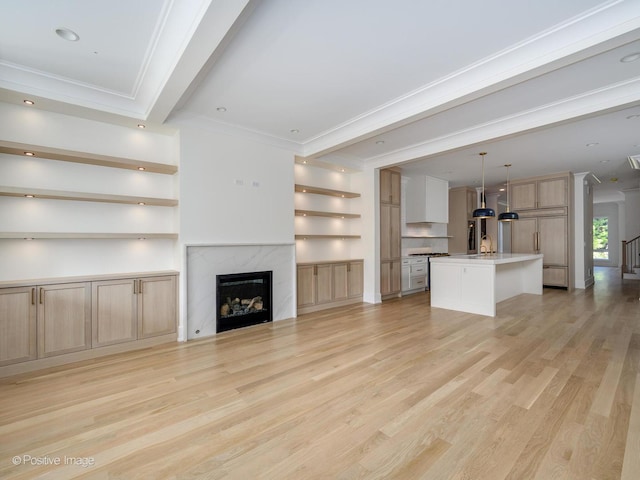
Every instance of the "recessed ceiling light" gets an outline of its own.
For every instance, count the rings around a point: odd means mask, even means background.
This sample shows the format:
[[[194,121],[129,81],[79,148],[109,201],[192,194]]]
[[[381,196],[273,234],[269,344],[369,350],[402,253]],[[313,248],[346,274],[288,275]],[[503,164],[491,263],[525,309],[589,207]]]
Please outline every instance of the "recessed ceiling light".
[[[640,118],[640,114],[632,114],[634,115],[630,115],[625,118],[627,119],[631,119]]]
[[[599,143],[595,142],[591,143],[586,144],[587,147],[593,147],[599,145]]]
[[[223,113],[227,111],[228,110],[224,107],[218,107],[215,109],[219,112]]]
[[[342,167],[340,171],[343,173],[345,172],[345,169],[343,168]]]
[[[601,164],[605,164],[610,162],[610,160],[601,160],[600,162]]]
[[[504,192],[505,190],[505,188],[500,188],[499,190],[500,192]]]
[[[78,41],[79,39],[80,38],[78,34],[71,30],[66,28],[59,28],[55,30],[55,32],[58,36],[66,40],[71,41]]]
[[[381,140],[380,140],[376,141],[377,146],[378,145],[381,145],[385,143],[385,141]]]
[[[146,127],[146,125],[142,124],[138,124],[137,127],[141,129],[145,129]]]
[[[24,154],[26,156],[35,156],[35,153],[33,152],[25,151]]]
[[[307,161],[305,160],[304,159],[302,163],[304,164],[307,164]]]
[[[138,167],[137,169],[140,171],[145,171],[145,167]]]
[[[34,195],[30,194],[26,194],[25,197],[28,198],[34,198]]]
[[[25,99],[24,101],[23,99],[23,103],[27,105],[33,105],[36,103],[33,101],[28,99]]]
[[[292,129],[291,128],[290,133],[295,134],[299,133],[299,130],[297,129]]]
[[[636,52],[625,56],[620,59],[621,62],[626,63],[632,62],[637,60],[640,59],[640,52]]]
[[[143,206],[145,205],[145,202],[138,202],[138,205]]]

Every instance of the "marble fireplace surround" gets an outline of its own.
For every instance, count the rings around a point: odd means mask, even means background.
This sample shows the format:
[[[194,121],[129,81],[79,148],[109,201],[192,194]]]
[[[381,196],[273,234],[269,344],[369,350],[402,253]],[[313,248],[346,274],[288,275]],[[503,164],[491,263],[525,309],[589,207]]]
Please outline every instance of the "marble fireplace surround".
[[[186,250],[187,336],[187,340],[216,335],[216,275],[265,271],[272,270],[273,321],[296,317],[295,296],[295,278],[296,274],[295,255],[295,244],[213,244],[209,245],[187,245]]]

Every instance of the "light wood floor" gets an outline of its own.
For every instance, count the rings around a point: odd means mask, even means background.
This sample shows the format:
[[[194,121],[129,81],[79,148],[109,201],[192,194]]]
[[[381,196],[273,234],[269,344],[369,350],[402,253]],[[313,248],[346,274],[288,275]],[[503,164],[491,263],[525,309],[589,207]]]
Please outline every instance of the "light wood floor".
[[[426,293],[376,305],[360,305],[220,334],[217,338],[144,350],[0,380],[0,479],[86,478],[329,479],[579,479],[640,479],[640,282],[621,280],[617,269],[597,269],[596,287],[572,292],[545,289],[543,296],[524,295],[499,304],[497,318],[430,309]],[[89,466],[63,465],[70,457],[85,459]],[[30,465],[59,460],[62,465]],[[18,455],[21,465],[11,463]]]

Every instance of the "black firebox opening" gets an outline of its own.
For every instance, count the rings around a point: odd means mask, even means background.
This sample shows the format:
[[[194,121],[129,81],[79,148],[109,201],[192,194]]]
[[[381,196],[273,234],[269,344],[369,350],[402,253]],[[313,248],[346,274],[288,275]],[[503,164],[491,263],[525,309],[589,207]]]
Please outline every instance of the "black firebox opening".
[[[217,302],[216,325],[216,333],[272,321],[272,271],[257,272],[216,275],[216,294]]]

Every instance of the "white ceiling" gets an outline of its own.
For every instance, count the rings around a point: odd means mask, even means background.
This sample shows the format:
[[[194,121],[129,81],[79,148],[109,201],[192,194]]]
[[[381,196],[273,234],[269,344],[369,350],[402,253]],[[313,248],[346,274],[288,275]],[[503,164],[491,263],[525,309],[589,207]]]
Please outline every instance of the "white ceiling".
[[[36,107],[133,126],[142,122],[156,129],[177,119],[224,130],[237,130],[269,142],[285,145],[312,161],[353,167],[399,165],[408,172],[421,172],[448,179],[453,187],[480,181],[480,151],[486,151],[486,185],[499,185],[506,177],[504,163],[512,163],[511,179],[560,171],[592,172],[603,182],[595,189],[599,199],[622,199],[619,191],[640,187],[640,172],[629,169],[626,156],[640,154],[640,61],[622,63],[623,56],[640,52],[640,0],[484,0],[304,0],[56,0],[3,0],[0,4],[0,101],[19,103],[26,97],[36,99]],[[77,42],[62,40],[54,31],[64,26],[80,36]]]

